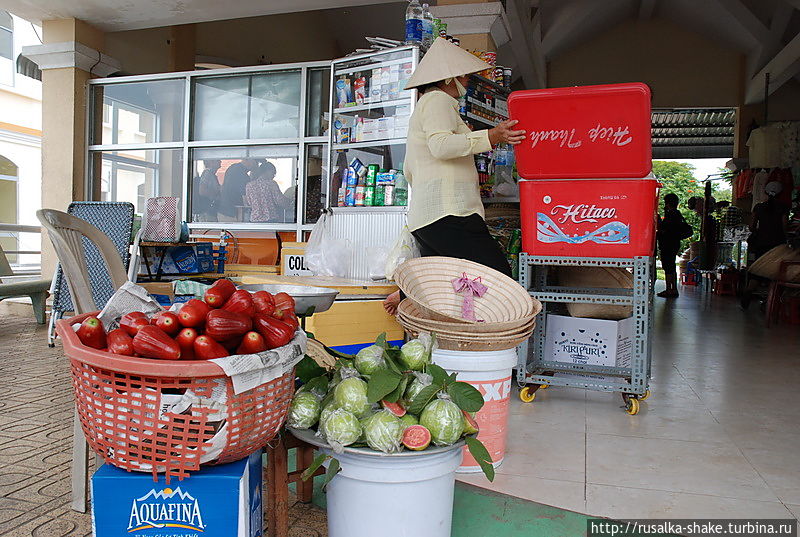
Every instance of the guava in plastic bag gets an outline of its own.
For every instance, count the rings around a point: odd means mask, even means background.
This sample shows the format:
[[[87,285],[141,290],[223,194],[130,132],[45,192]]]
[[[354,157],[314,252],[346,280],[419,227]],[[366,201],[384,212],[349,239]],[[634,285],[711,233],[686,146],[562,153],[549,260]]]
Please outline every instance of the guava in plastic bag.
[[[426,373],[414,372],[414,378],[406,390],[405,397],[408,401],[412,401],[422,389],[432,384],[433,379],[432,376]]]
[[[383,410],[374,414],[364,422],[364,430],[367,443],[372,449],[386,453],[394,453],[401,450],[402,435],[405,428],[402,421],[389,411]]]
[[[308,429],[316,424],[320,416],[320,400],[318,396],[310,391],[298,391],[295,395],[291,403],[288,414],[287,426],[298,429]]]
[[[413,425],[419,424],[419,420],[418,417],[408,413],[399,418],[402,424],[403,424],[404,428]]]
[[[360,350],[356,355],[354,361],[355,367],[360,374],[365,375],[371,375],[380,368],[386,368],[386,363],[384,357],[383,358],[384,349],[376,345],[372,345]]]
[[[334,409],[324,422],[321,427],[320,431],[330,445],[335,448],[340,447],[347,446],[357,441],[362,433],[362,428],[357,417],[348,411],[340,409]]]
[[[367,401],[367,383],[356,377],[349,377],[341,381],[335,388],[333,402],[337,407],[352,413],[356,416],[360,417],[367,413],[371,408],[371,404]]]
[[[326,420],[327,420],[334,411],[338,409],[337,405],[332,401],[328,401],[322,408],[319,419],[319,428],[322,429]]]
[[[440,446],[449,446],[456,442],[461,436],[464,430],[464,418],[461,409],[453,402],[446,398],[437,398],[430,402],[425,408],[420,416],[420,425],[424,425],[431,433],[432,439],[435,445]]]
[[[417,371],[421,371],[430,360],[430,353],[424,342],[419,339],[414,339],[404,344],[401,348],[400,360],[403,365],[408,369]]]

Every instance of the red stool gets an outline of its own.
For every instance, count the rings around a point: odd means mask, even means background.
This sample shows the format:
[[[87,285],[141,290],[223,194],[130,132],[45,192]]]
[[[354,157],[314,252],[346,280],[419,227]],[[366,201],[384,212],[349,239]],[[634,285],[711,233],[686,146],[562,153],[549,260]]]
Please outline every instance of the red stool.
[[[696,271],[692,270],[690,271],[686,271],[681,273],[681,284],[687,286],[697,286],[699,282],[698,279],[698,275]]]
[[[739,276],[737,272],[722,272],[719,276],[714,285],[714,293],[720,295],[730,295],[735,296],[737,293],[739,282]]]

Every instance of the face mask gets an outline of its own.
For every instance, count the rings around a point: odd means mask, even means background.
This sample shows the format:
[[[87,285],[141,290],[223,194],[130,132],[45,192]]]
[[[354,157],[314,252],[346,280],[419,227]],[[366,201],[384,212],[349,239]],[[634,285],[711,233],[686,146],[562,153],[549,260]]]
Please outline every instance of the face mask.
[[[458,79],[458,78],[453,77],[445,80],[449,85],[450,81],[454,81],[458,92],[459,97],[464,97],[467,93],[467,89],[462,85]]]

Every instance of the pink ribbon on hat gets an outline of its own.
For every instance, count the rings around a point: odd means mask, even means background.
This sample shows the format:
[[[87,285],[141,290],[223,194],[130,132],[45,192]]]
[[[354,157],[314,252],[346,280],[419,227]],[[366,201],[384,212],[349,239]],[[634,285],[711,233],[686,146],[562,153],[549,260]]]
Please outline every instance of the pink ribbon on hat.
[[[473,321],[480,321],[476,318],[474,306],[474,297],[481,297],[487,292],[488,287],[481,282],[481,276],[471,280],[464,272],[461,277],[452,280],[452,284],[455,292],[464,296],[462,307],[462,318]]]

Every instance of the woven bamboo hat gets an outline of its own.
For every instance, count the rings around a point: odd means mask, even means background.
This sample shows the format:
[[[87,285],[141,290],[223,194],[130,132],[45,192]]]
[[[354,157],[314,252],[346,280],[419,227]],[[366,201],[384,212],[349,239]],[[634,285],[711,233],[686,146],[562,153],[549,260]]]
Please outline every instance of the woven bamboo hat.
[[[509,329],[526,324],[537,312],[534,301],[523,287],[506,275],[478,263],[466,260],[447,257],[432,256],[411,259],[400,265],[395,272],[395,281],[402,291],[429,314],[429,318],[449,322],[479,324],[462,317],[462,310],[465,297],[454,290],[452,281],[466,276],[470,280],[477,279],[488,288],[483,296],[473,298],[474,310],[478,320],[488,323],[503,323],[491,329],[496,330]]]
[[[518,335],[526,332],[531,333],[535,325],[535,316],[541,309],[541,304],[535,300],[535,310],[532,316],[521,319],[519,323],[469,323],[445,321],[433,318],[430,313],[408,298],[399,303],[397,314],[398,322],[405,327],[406,325],[434,333],[465,337],[481,337],[490,336],[495,338]]]
[[[438,37],[418,65],[405,87],[407,89],[440,81],[446,79],[478,72],[491,68],[490,65],[445,39]]]
[[[524,334],[516,336],[482,340],[468,339],[437,333],[436,338],[438,347],[445,350],[468,351],[495,351],[515,348],[529,338],[531,334]],[[404,327],[406,331],[413,337],[418,337],[421,332],[427,332],[426,330],[422,330],[410,327]]]

